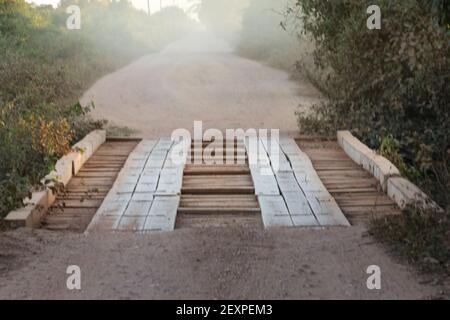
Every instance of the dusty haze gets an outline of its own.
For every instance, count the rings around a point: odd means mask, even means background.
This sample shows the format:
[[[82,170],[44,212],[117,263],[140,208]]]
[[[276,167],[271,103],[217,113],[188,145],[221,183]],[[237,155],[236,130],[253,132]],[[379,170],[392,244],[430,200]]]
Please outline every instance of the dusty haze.
[[[172,44],[159,53],[146,56],[124,68],[101,79],[82,96],[83,105],[92,101],[97,105],[92,115],[98,119],[106,119],[117,126],[125,126],[139,130],[139,136],[152,137],[171,134],[174,129],[181,128],[192,129],[194,120],[203,120],[205,128],[217,128],[223,130],[229,128],[273,128],[280,129],[284,132],[294,132],[298,130],[294,113],[300,104],[307,106],[317,101],[318,93],[309,83],[298,83],[290,80],[288,73],[234,55],[231,48],[226,42],[215,37],[205,30],[199,30]]]

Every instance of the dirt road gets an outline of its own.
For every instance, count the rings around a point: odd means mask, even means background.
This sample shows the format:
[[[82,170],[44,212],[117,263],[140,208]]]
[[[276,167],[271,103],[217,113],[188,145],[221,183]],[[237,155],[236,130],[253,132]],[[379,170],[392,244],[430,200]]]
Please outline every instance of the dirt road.
[[[194,120],[203,120],[205,128],[216,128],[222,130],[229,128],[276,128],[286,132],[298,130],[294,113],[299,104],[307,106],[316,101],[319,93],[308,83],[298,83],[290,81],[287,73],[234,55],[226,43],[211,36],[205,32],[198,32],[167,47],[163,52],[144,57],[128,66],[99,80],[82,98],[83,105],[93,101],[96,106],[92,116],[100,119],[104,118],[119,126],[127,126],[139,130],[141,136],[148,137],[170,135],[174,129],[181,128],[192,129]]]
[[[416,299],[432,297],[439,292],[439,288],[420,283],[421,279],[406,267],[395,262],[369,237],[365,236],[363,228],[355,227],[320,230],[287,229],[266,231],[256,228],[233,228],[179,229],[172,233],[148,235],[137,235],[121,234],[88,236],[41,231],[31,232],[24,229],[0,234],[0,299],[48,299],[92,299],[96,298],[117,299],[321,299]],[[382,289],[371,291],[366,288],[367,267],[373,264],[380,266],[382,274]],[[78,265],[81,269],[81,291],[69,291],[66,286],[66,268],[70,265]]]

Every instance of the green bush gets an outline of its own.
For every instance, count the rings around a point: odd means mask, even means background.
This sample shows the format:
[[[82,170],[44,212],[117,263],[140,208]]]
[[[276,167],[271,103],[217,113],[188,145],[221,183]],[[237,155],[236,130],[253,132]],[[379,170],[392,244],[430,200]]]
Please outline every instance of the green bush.
[[[445,276],[450,276],[450,212],[421,211],[414,208],[409,208],[400,216],[393,216],[382,219],[374,220],[371,227],[371,234],[390,246],[394,252],[426,272],[434,272],[441,273]]]
[[[335,136],[336,130],[349,129],[365,142],[393,161],[401,171],[417,184],[444,208],[443,212],[425,211],[409,207],[402,215],[375,220],[370,231],[388,244],[399,254],[427,271],[442,271],[450,275],[450,112],[450,3],[444,0],[428,1],[411,0],[397,1],[384,0],[374,1],[349,0],[333,1],[298,0],[294,6],[288,10],[287,16],[301,21],[302,31],[313,39],[315,47],[314,58],[317,68],[316,72],[309,75],[328,100],[316,106],[308,114],[300,113],[298,118],[301,131]],[[382,14],[382,30],[369,30],[366,26],[367,16],[366,9],[371,4],[379,4]]]

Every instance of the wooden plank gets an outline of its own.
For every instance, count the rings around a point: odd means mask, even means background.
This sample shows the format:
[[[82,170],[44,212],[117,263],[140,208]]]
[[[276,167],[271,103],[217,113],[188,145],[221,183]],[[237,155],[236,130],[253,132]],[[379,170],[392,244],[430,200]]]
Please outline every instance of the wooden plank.
[[[157,145],[157,141],[151,140],[142,140],[134,149],[130,154],[125,165],[119,174],[111,190],[108,194],[89,227],[88,230],[96,230],[100,220],[99,216],[115,216],[119,217],[115,222],[114,226],[109,225],[112,229],[117,228],[134,230],[135,227],[132,227],[131,221],[137,219],[128,219],[130,223],[125,224],[126,220],[120,226],[121,216],[132,217],[146,217],[150,208],[149,201],[136,201],[136,198],[143,199],[144,195],[148,196],[148,187],[144,190],[140,189],[142,196],[134,196],[135,200],[131,201],[133,194],[136,190],[142,174],[145,170],[148,159]],[[151,206],[152,193],[149,199]]]
[[[125,167],[130,168],[143,168],[145,166],[146,160],[144,159],[133,159],[131,158],[127,160],[125,164]]]
[[[106,194],[96,195],[70,195],[66,194],[62,195],[63,194],[59,195],[58,194],[57,201],[77,201],[81,202],[93,200],[98,200],[103,201],[104,197],[105,199]],[[96,207],[98,208],[101,204],[101,201]]]
[[[321,180],[308,156],[304,153],[301,150],[293,139],[283,139],[280,144],[290,161],[294,170],[294,175],[306,198],[311,209],[319,224],[323,226],[340,225],[350,226],[350,225],[335,200],[330,194]]]
[[[102,186],[109,187],[114,182],[114,178],[78,178],[74,177],[76,178],[72,178],[66,188],[89,187]]]
[[[94,174],[98,173],[99,174],[106,173],[106,174],[111,172],[112,173],[117,173],[121,168],[121,166],[116,168],[100,167],[102,168],[89,168],[86,163],[86,165],[79,171],[79,174]]]
[[[77,177],[83,178],[87,178],[91,177],[94,178],[106,177],[114,179],[117,176],[118,170],[108,171],[92,171],[90,172],[86,171],[82,171],[80,170],[77,175]]]
[[[157,142],[158,141],[152,140],[142,140],[130,154],[126,162],[124,167],[129,168],[135,168],[140,169],[144,168],[147,161],[148,157],[152,152],[156,146]]]
[[[328,191],[332,194],[339,195],[337,194],[348,193],[362,193],[373,192],[374,188],[372,187],[364,188],[356,187],[352,188],[348,187],[349,188],[342,188],[336,187],[334,188],[328,188]]]
[[[154,154],[152,153],[149,157],[145,167],[146,168],[161,169],[163,166],[165,159],[166,153],[164,154]]]
[[[216,207],[195,207],[191,208],[183,207],[178,208],[178,213],[183,214],[202,215],[207,214],[214,215],[219,214],[226,215],[253,214],[257,214],[261,212],[260,208],[250,207],[236,207],[231,207],[220,208]]]
[[[342,200],[338,199],[337,201],[341,207],[352,207],[367,206],[371,207],[389,205],[394,205],[394,204],[391,199],[373,199],[375,200],[367,199],[360,199],[346,200]]]
[[[108,216],[122,216],[124,213],[127,207],[129,201],[117,201],[113,202],[107,202],[102,205],[99,210],[99,215]]]
[[[302,155],[304,154],[300,148],[297,144],[292,138],[282,137],[279,140],[279,144],[285,154],[290,158],[290,156],[295,156]]]
[[[384,205],[378,204],[380,205],[373,206],[369,205],[353,206],[345,206],[346,212],[350,213],[361,212],[365,212],[366,214],[377,213],[392,212],[396,211],[401,214],[401,211],[397,205],[395,204],[388,204]]]
[[[135,192],[132,196],[131,200],[134,201],[153,201],[154,195],[153,193],[139,193]]]
[[[147,168],[145,169],[144,169],[139,178],[139,180],[136,187],[135,192],[140,193],[154,193],[156,190],[159,179],[160,171],[159,169],[154,169]]]
[[[126,172],[122,172],[117,178],[115,182],[118,184],[136,184],[138,181],[140,177],[140,175],[136,174],[129,174],[129,173],[125,171]]]
[[[385,194],[381,192],[381,187],[379,183],[373,184],[374,178],[346,155],[337,142],[317,143],[313,145],[306,143],[302,140],[303,149],[311,158],[316,169],[324,184],[336,200],[340,207],[347,217],[351,219],[352,223],[366,223],[373,215],[399,214],[400,210],[394,211]]]
[[[290,227],[294,226],[294,224],[284,201],[281,196],[258,196],[258,201],[261,209],[261,213],[263,220],[264,225],[266,228],[275,227]]]
[[[303,172],[296,171],[295,170],[294,175],[303,192],[316,192],[320,193],[321,192],[326,191],[326,188],[317,174],[313,171]],[[315,169],[310,169],[313,170]]]
[[[245,160],[245,145],[241,144],[236,148],[232,148],[228,147],[221,151],[227,151],[229,155],[221,155],[219,149],[219,159],[215,163],[215,165],[207,164],[202,160],[203,164],[187,165],[184,173],[181,202],[178,210],[180,217],[178,224],[184,226],[189,225],[201,226],[205,227],[210,226],[222,226],[240,223],[245,219],[256,223],[258,215],[260,211],[255,193],[255,190],[252,177],[250,175],[251,171],[246,162],[242,161],[243,165],[235,165],[223,164],[223,160],[230,160],[234,163],[239,160]],[[203,150],[195,146],[191,153],[197,152],[202,154]],[[213,158],[217,154],[213,152],[212,155],[206,156],[207,160]]]
[[[135,217],[144,217],[148,215],[152,204],[152,201],[137,201],[131,200],[133,201],[130,201],[126,210],[124,213],[124,216]]]
[[[157,186],[157,184],[155,183],[139,183],[136,187],[135,191],[133,192],[138,193],[152,193],[156,192]]]
[[[182,187],[183,179],[183,173],[188,153],[189,146],[185,146],[183,142],[171,144],[168,154],[165,160],[163,167],[161,171],[157,189],[156,193],[159,195],[180,195]],[[176,152],[179,154],[174,153]],[[182,153],[180,154],[178,152]]]
[[[266,151],[270,155],[269,149],[274,148],[278,148],[279,154],[275,153],[271,158],[271,162],[272,166],[276,161],[279,161],[278,168],[271,168],[276,172],[275,176],[282,195],[294,226],[318,226],[318,222],[312,211],[304,194],[297,180],[290,162],[281,145],[274,139],[268,140],[262,139]],[[302,166],[295,166],[295,168],[299,177],[299,168],[307,168],[312,164],[305,159],[304,155],[299,153],[300,150],[296,144],[291,141],[285,141],[284,142],[285,149],[291,154],[291,158],[295,159]],[[301,176],[301,178],[306,178],[306,173]],[[273,159],[273,157],[278,157],[277,159]]]
[[[96,208],[54,208],[47,214],[46,218],[53,218],[66,215],[73,216],[80,216],[89,215],[89,216],[95,213],[96,212]]]
[[[133,183],[131,184],[119,183],[121,184],[114,185],[113,189],[119,194],[133,193],[135,190],[136,186],[137,185]]]
[[[280,172],[276,174],[276,178],[279,188],[283,194],[287,192],[296,192],[302,195],[302,191],[295,177],[293,172]]]
[[[61,206],[65,208],[97,208],[102,204],[103,200],[103,198],[97,199],[83,199],[85,198],[77,199],[62,199],[58,198],[51,207],[56,207]]]
[[[160,173],[160,169],[155,169],[145,168],[140,175],[139,182],[142,183],[155,183],[155,185],[158,181]]]
[[[258,201],[253,199],[233,200],[232,205],[229,200],[219,199],[213,199],[209,200],[204,198],[197,200],[187,200],[183,197],[179,206],[188,207],[244,207],[258,207]]]
[[[144,231],[170,231],[174,230],[177,212],[180,200],[180,196],[155,196],[154,200],[144,226]]]
[[[105,198],[102,204],[103,205],[110,202],[117,202],[130,201],[131,199],[132,194],[130,193],[123,193],[123,194],[115,192],[114,188],[113,190],[112,188]]]
[[[275,173],[282,172],[292,172],[293,170],[289,161],[287,157],[284,153],[276,138],[269,139],[265,138],[260,138],[265,151],[269,157],[272,169]]]
[[[113,229],[117,224],[120,218],[119,216],[102,216],[96,215],[91,223],[88,228],[88,232],[104,232],[113,230]]]
[[[306,197],[311,208],[318,221],[321,226],[350,226],[348,221],[345,217],[340,208],[337,204],[333,197],[327,192],[320,194],[316,192],[307,192]]]
[[[290,215],[293,222],[294,226],[318,226],[319,224],[318,220],[314,215],[305,196],[301,193],[295,192],[287,192],[283,193],[284,202],[285,200]]]
[[[163,168],[165,162],[169,152],[173,144],[173,142],[169,139],[163,138],[159,140],[149,156],[145,167],[148,168],[160,169]]]
[[[216,180],[210,180],[204,179],[206,180],[188,181],[184,181],[183,184],[183,188],[196,187],[237,187],[235,188],[244,187],[252,187],[253,189],[253,185],[252,181],[236,180],[229,181],[223,180],[224,181]]]
[[[161,175],[160,179],[156,193],[159,195],[177,195],[181,194],[182,185],[182,181],[183,177],[182,173],[167,173],[167,171],[163,171]]]
[[[257,198],[256,195],[240,194],[220,195],[214,195],[216,194],[210,195],[197,195],[183,194],[182,197],[183,200],[188,200],[197,201],[200,199],[222,199],[230,201],[239,200],[244,200],[248,199],[255,200],[256,202]]]
[[[261,141],[258,137],[247,137],[244,141],[245,146],[248,157],[250,168],[257,168],[259,167],[270,168],[270,160],[266,153],[263,145]]]
[[[266,168],[262,173],[263,168],[256,166],[250,166],[251,175],[252,177],[256,195],[280,195],[280,193],[274,174],[270,174],[271,168]]]
[[[115,202],[130,201],[131,199],[132,193],[118,193],[116,189],[112,188],[108,194],[106,196],[102,204],[103,205],[110,202]]]
[[[206,178],[200,179],[191,179],[188,177],[184,178],[183,185],[194,185],[192,186],[205,184],[212,185],[225,185],[248,186],[252,186],[252,181],[250,176],[249,176],[244,179],[245,178],[237,178],[223,179],[225,178],[220,179],[220,178],[215,179],[204,177]]]
[[[247,166],[231,165],[225,166],[227,165],[221,166],[197,166],[187,165],[184,171],[184,175],[202,175],[215,173],[221,175],[250,174],[250,170]]]
[[[204,201],[195,203],[191,202],[186,202],[182,200],[180,203],[180,207],[185,208],[199,208],[204,209],[204,208],[208,209],[209,208],[220,209],[235,208],[239,209],[248,208],[257,208],[259,204],[255,201],[241,202],[236,202],[231,205],[230,204],[230,203],[215,201]]]
[[[112,205],[108,208],[104,203],[112,199],[111,188],[120,170],[124,164],[128,155],[137,144],[137,141],[131,141],[124,144],[120,144],[113,142],[105,142],[86,163],[79,169],[70,186],[67,186],[66,192],[59,194],[56,201],[55,206],[51,208],[48,214],[48,220],[44,221],[45,227],[51,230],[57,224],[66,223],[66,228],[75,231],[84,231],[94,215],[101,207],[104,210],[113,210]],[[121,196],[113,198],[114,202],[128,201]]]
[[[117,231],[121,231],[132,232],[142,231],[144,228],[145,220],[146,222],[145,216],[125,216],[120,219],[112,228]]]
[[[252,186],[212,186],[214,187],[208,186],[187,186],[189,187],[182,186],[182,194],[255,194],[255,188]]]
[[[180,195],[181,191],[183,179],[183,167],[178,167],[174,168],[164,168],[161,172],[157,190],[157,194],[164,195]]]

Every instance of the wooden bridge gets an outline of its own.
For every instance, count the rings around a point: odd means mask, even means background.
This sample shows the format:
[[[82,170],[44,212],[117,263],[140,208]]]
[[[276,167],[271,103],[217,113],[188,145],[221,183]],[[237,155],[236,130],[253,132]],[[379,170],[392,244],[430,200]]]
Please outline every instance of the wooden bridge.
[[[381,191],[378,181],[351,160],[336,143],[307,138],[299,139],[283,138],[276,140],[257,138],[255,151],[247,139],[222,142],[219,146],[215,143],[213,153],[206,152],[212,141],[192,141],[182,162],[174,161],[172,156],[178,145],[168,138],[153,140],[114,139],[103,144],[69,183],[64,192],[60,194],[43,221],[43,227],[52,230],[66,230],[78,232],[97,232],[106,231],[139,232],[169,231],[179,228],[197,228],[235,225],[244,226],[255,225],[267,228],[278,227],[315,227],[346,226],[366,222],[374,215],[400,213],[395,203]]]

